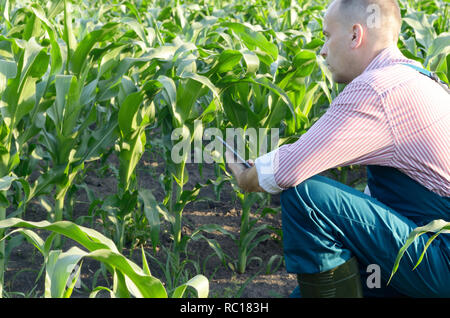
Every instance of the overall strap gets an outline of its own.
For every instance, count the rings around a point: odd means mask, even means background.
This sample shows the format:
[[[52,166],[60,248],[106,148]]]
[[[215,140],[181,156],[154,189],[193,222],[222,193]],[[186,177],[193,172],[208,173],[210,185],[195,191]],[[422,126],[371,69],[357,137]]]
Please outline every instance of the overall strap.
[[[450,90],[448,84],[441,80],[440,79],[436,74],[437,73],[432,72],[418,66],[406,63],[400,63],[400,64],[408,66],[414,69],[424,75],[430,78],[436,82],[440,85],[450,94]]]

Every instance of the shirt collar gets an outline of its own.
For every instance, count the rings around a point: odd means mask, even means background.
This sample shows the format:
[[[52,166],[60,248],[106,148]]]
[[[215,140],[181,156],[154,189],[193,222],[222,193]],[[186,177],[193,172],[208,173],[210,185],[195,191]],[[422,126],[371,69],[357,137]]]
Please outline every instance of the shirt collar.
[[[400,51],[396,45],[392,45],[382,50],[374,59],[373,59],[364,72],[388,66],[394,64],[399,63],[403,63],[411,61],[405,57]]]

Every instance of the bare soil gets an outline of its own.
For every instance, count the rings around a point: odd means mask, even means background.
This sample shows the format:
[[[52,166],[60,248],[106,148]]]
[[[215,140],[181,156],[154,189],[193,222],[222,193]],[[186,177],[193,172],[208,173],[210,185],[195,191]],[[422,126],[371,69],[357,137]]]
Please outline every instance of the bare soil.
[[[210,285],[209,297],[226,298],[231,297],[254,298],[269,298],[288,297],[297,284],[295,275],[287,273],[284,265],[281,232],[281,212],[269,214],[259,220],[258,224],[269,224],[272,230],[266,230],[259,235],[269,234],[272,238],[258,244],[251,254],[252,260],[243,274],[239,274],[227,263],[223,265],[205,240],[189,241],[186,270],[193,276],[198,272],[208,277]],[[211,185],[201,189],[198,200],[187,205],[183,213],[183,233],[189,234],[200,226],[206,224],[216,224],[239,237],[241,207],[230,185],[227,181],[223,186],[218,201]],[[31,244],[24,242],[12,250],[5,275],[6,293],[8,297],[43,297],[45,271],[36,282],[38,274],[42,268],[43,260],[41,255]],[[100,165],[92,164],[83,180],[94,192],[99,199],[116,192],[117,178],[113,170],[118,168],[118,160],[111,155],[109,161],[110,169],[100,172]],[[164,171],[164,162],[155,155],[150,155],[146,152],[137,169],[140,187],[151,189],[155,197],[162,202],[164,193],[158,178]],[[94,286],[109,286],[112,281],[108,275],[104,276],[99,270],[101,266],[97,261],[85,260],[82,266],[81,277],[82,287],[74,290],[72,297],[87,297]],[[196,183],[204,183],[209,179],[215,180],[214,165],[204,163],[201,176],[197,164],[188,164],[189,181],[184,189],[191,189]],[[168,226],[163,224],[161,232],[161,245],[155,253],[147,240],[145,250],[165,265],[168,256],[166,252],[171,243]],[[215,232],[204,235],[216,240],[230,260],[237,259],[237,243],[228,236]],[[90,203],[84,190],[77,191],[75,207],[71,219],[80,221],[80,216],[88,216]],[[48,214],[38,201],[33,201],[28,207],[23,219],[34,221],[48,220]],[[164,269],[148,257],[152,274],[163,282],[167,282]],[[137,264],[141,264],[141,251],[139,247],[133,248],[129,246],[122,252],[126,256],[132,258]],[[351,172],[349,183],[355,179],[365,180],[365,169],[356,169]],[[274,210],[279,209],[280,203],[279,195],[271,197],[271,206]],[[94,217],[94,228],[103,232],[102,220],[98,217]],[[76,243],[67,239],[63,249],[67,250]],[[44,237],[49,234],[44,231],[37,231]],[[105,293],[100,293],[97,297],[110,297]],[[276,258],[270,268],[269,261],[272,257]],[[331,177],[329,171],[323,174]]]

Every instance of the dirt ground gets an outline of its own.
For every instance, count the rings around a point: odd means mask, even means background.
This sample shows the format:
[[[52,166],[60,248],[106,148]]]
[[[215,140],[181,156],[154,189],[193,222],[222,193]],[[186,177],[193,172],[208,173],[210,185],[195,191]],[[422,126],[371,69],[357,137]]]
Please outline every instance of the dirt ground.
[[[198,271],[209,279],[210,288],[209,297],[278,298],[288,297],[297,284],[295,275],[287,273],[282,258],[283,254],[282,241],[279,235],[281,231],[281,212],[274,214],[268,214],[257,223],[259,224],[269,224],[273,230],[265,230],[260,235],[269,234],[271,239],[259,243],[249,257],[253,257],[244,274],[240,274],[232,270],[228,264],[223,265],[205,240],[191,241],[188,246],[190,263],[185,267],[190,269],[193,275]],[[215,200],[215,195],[211,185],[201,189],[198,200],[187,205],[183,213],[183,233],[189,234],[200,226],[206,224],[216,224],[239,237],[241,207],[235,197],[230,184],[226,182],[223,186],[219,201]],[[44,297],[44,274],[36,281],[44,259],[31,244],[25,242],[12,250],[5,275],[6,291],[8,297]],[[164,171],[164,161],[146,153],[139,164],[138,171],[138,179],[141,187],[151,189],[157,200],[162,200],[164,196],[158,178]],[[87,297],[93,286],[108,286],[100,270],[100,265],[97,261],[84,260],[81,275],[82,288],[76,288],[71,297]],[[116,191],[117,181],[112,169],[100,177],[94,165],[90,167],[84,181],[100,199]],[[204,164],[201,177],[196,164],[188,164],[189,181],[184,189],[190,189],[197,183],[204,183],[209,179],[215,179],[214,165]],[[208,238],[216,240],[224,252],[231,260],[237,258],[237,243],[227,236],[217,232],[205,234]],[[23,218],[32,221],[48,220],[47,213],[38,202],[34,201],[29,206]],[[82,215],[88,215],[89,203],[84,191],[77,192],[77,200],[73,214],[73,220]],[[165,283],[165,274],[161,266],[149,259],[151,274]],[[131,257],[137,264],[141,264],[141,252],[139,248],[132,250],[128,247],[123,253],[126,257]],[[167,258],[162,247],[155,254],[148,243],[146,250],[163,263]],[[353,179],[365,180],[365,169],[357,169],[351,173]],[[169,246],[170,240],[168,233],[164,233],[163,226],[160,245]],[[275,209],[279,208],[281,198],[277,195],[271,197],[271,207]],[[74,245],[72,241],[66,239],[64,251]],[[101,219],[95,219],[95,227],[101,231]],[[109,164],[117,167],[117,161],[112,155]],[[108,295],[100,293],[97,297],[108,297]],[[274,261],[270,267],[268,262],[272,257]],[[38,232],[43,236],[48,235],[44,232]],[[197,269],[190,264],[198,264]],[[327,171],[324,175],[331,176]]]

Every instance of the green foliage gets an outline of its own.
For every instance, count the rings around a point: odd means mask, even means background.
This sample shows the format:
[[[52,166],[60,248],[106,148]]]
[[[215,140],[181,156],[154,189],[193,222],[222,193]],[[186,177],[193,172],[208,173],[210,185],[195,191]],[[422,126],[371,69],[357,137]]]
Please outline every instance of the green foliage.
[[[122,255],[112,241],[97,231],[77,225],[68,221],[62,221],[51,223],[46,221],[36,222],[30,222],[15,218],[10,218],[0,222],[0,228],[18,227],[18,229],[11,232],[4,239],[13,234],[20,233],[42,253],[44,257],[46,271],[45,288],[45,297],[60,298],[70,297],[76,280],[79,276],[81,267],[73,278],[69,278],[73,269],[84,258],[92,258],[105,264],[112,273],[114,278],[113,290],[109,290],[113,297],[129,297],[164,298],[168,296],[162,283],[151,275],[143,252],[143,269]],[[204,276],[198,275],[175,289],[173,297],[182,297],[188,286],[195,287],[199,297],[208,297],[208,281]],[[85,251],[75,246],[65,252],[51,249],[51,242],[55,237],[54,233],[62,234],[74,240],[89,251]],[[47,230],[53,231],[45,241],[33,231],[27,230],[27,228]]]
[[[145,232],[144,241],[149,240],[154,252],[163,244],[161,238],[165,222],[169,224],[173,246],[167,277],[173,278],[168,295],[182,296],[188,285],[197,289],[199,296],[204,296],[205,277],[183,277],[184,284],[172,271],[182,271],[185,264],[180,254],[188,249],[190,241],[205,239],[219,260],[243,273],[252,258],[251,253],[260,242],[269,239],[269,227],[256,225],[268,210],[254,209],[257,201],[262,206],[271,199],[268,195],[241,193],[226,172],[222,160],[215,164],[216,179],[188,187],[189,175],[185,165],[191,160],[188,154],[175,162],[170,153],[184,135],[189,147],[199,133],[193,122],[200,120],[204,128],[214,127],[223,132],[228,128],[263,128],[266,133],[272,128],[280,128],[280,145],[292,142],[308,130],[323,113],[341,88],[333,83],[319,51],[323,43],[321,18],[329,1],[271,1],[267,0],[231,1],[202,0],[193,2],[168,0],[140,1],[2,0],[0,9],[0,238],[20,233],[33,243],[44,256],[47,276],[45,296],[70,297],[73,286],[66,288],[69,275],[60,273],[62,266],[74,267],[86,258],[98,259],[107,266],[114,278],[114,287],[95,287],[92,296],[105,289],[113,297],[134,296],[168,296],[159,281],[150,274],[144,257],[143,268],[138,268],[119,253],[141,232]],[[404,21],[398,46],[407,57],[416,59],[446,82],[450,79],[448,2],[436,0],[411,1],[400,0]],[[188,204],[197,200],[203,187],[213,187],[218,199],[223,185],[231,180],[242,211],[239,238],[214,224],[201,226],[190,235],[183,234],[183,211]],[[152,190],[139,187],[138,165],[146,151],[159,153],[165,160],[164,172],[159,179],[165,198],[159,203]],[[89,215],[81,217],[81,221],[100,216],[106,235],[91,241],[92,230],[67,222],[79,189],[85,189],[90,201]],[[99,166],[117,176],[117,193],[101,198],[95,196],[84,180],[89,167]],[[19,220],[30,202],[39,202],[49,213],[50,222],[36,223]],[[204,234],[219,231],[235,240],[239,256],[237,260],[229,259],[218,243]],[[3,291],[3,276],[8,249],[3,239],[0,243],[0,296]],[[47,229],[54,232],[45,242],[27,228],[9,232],[11,226]],[[61,234],[85,245],[87,251],[75,247],[62,252]],[[109,155],[118,157],[118,167],[105,167]],[[340,177],[345,181],[347,170],[343,170]]]

